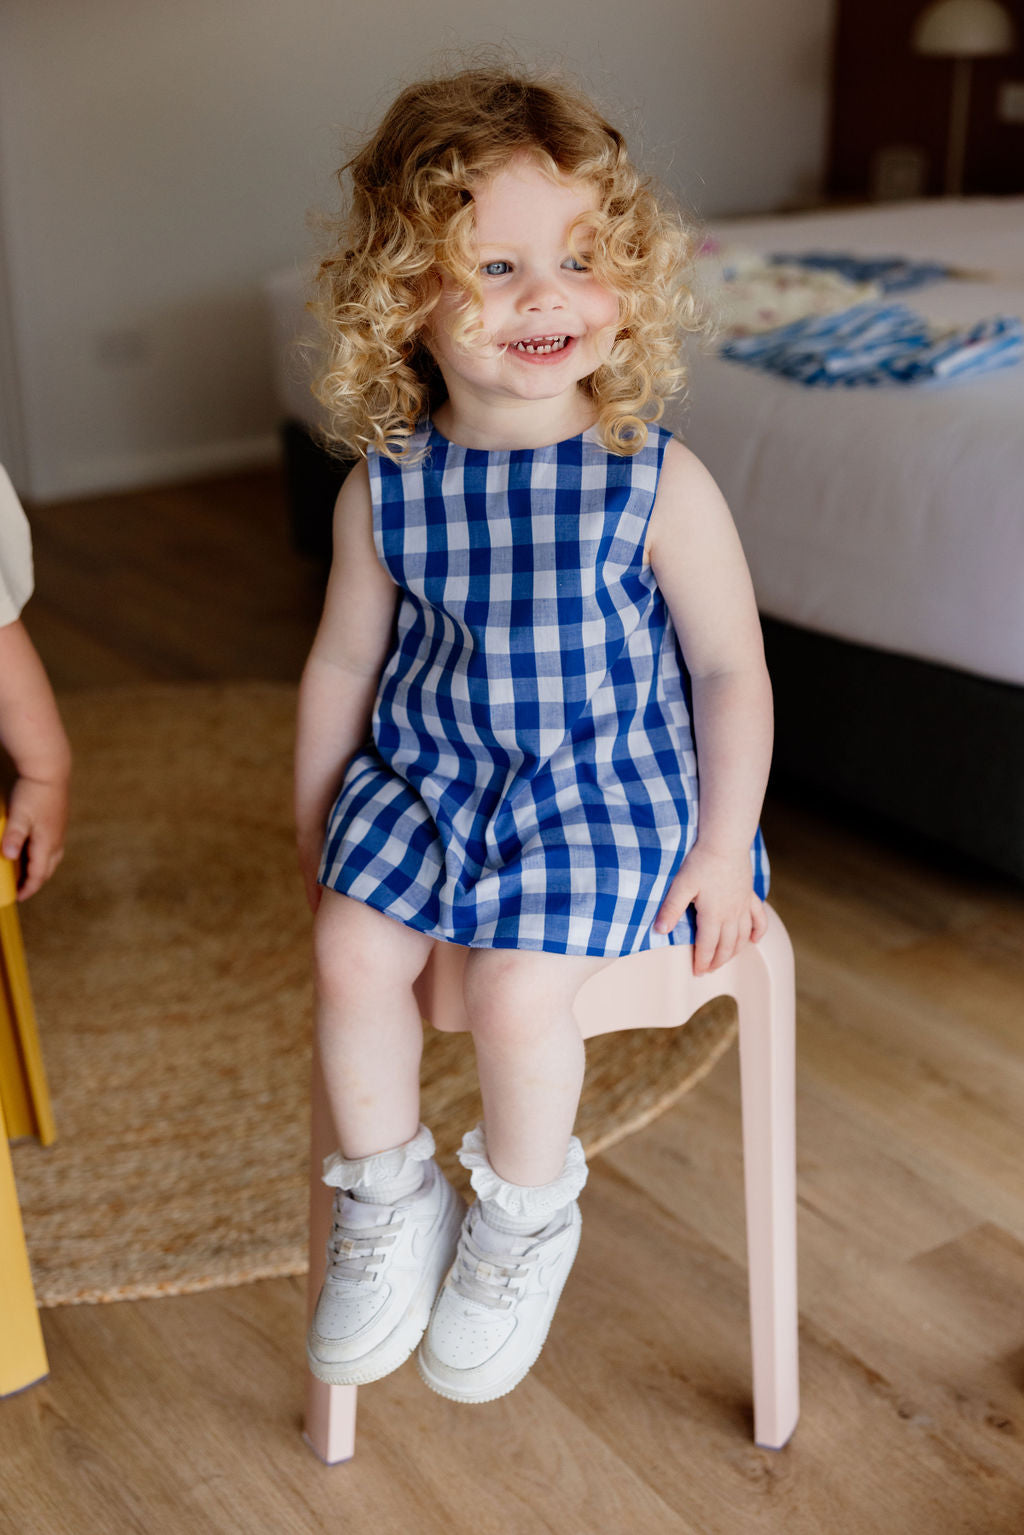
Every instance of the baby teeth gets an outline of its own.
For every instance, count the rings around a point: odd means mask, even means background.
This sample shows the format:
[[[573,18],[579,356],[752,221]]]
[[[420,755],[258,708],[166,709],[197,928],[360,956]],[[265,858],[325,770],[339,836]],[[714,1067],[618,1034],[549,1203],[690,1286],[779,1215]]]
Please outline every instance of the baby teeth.
[[[513,349],[532,354],[546,354],[564,348],[568,340],[567,336],[557,336],[513,343]]]

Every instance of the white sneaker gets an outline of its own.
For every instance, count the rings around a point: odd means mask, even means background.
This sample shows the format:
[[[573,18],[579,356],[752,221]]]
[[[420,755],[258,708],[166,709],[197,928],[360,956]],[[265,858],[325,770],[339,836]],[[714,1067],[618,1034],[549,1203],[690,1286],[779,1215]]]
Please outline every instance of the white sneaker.
[[[574,1200],[537,1235],[511,1238],[492,1232],[483,1220],[479,1204],[472,1206],[463,1225],[455,1261],[437,1298],[418,1357],[418,1367],[425,1382],[441,1395],[459,1401],[481,1404],[508,1393],[525,1377],[541,1352],[559,1297],[577,1252],[581,1226],[579,1207]]]
[[[366,1384],[395,1371],[413,1351],[423,1335],[438,1288],[454,1257],[465,1204],[432,1159],[424,1163],[424,1184],[410,1197],[390,1206],[358,1202],[340,1190],[335,1196],[333,1228],[327,1246],[328,1268],[307,1339],[307,1357],[314,1376],[330,1384]]]

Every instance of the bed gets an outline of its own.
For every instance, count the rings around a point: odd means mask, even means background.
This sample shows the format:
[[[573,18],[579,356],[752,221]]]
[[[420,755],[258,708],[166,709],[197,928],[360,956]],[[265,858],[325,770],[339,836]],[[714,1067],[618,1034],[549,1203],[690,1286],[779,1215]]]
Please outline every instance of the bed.
[[[853,389],[814,389],[725,360],[711,350],[692,346],[689,401],[669,421],[715,474],[736,516],[753,575],[776,695],[777,739],[774,773],[779,781],[860,806],[942,846],[1024,881],[1024,364],[941,385]],[[722,245],[758,253],[825,251],[938,260],[960,274],[898,297],[928,318],[964,324],[995,313],[1024,315],[1024,198],[906,203],[716,223],[711,232]],[[330,502],[344,470],[315,446],[315,416],[287,345],[302,321],[301,280],[283,272],[267,284],[279,360],[279,386],[296,543],[310,554],[327,554]]]

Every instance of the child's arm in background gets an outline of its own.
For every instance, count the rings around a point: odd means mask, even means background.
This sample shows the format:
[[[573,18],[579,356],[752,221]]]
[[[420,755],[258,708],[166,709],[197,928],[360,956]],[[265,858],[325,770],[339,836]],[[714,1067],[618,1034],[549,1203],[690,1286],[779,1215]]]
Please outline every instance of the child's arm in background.
[[[367,740],[377,688],[392,636],[398,591],[380,562],[373,542],[371,493],[365,461],[350,472],[337,498],[334,521],[334,554],[321,623],[304,670],[299,693],[295,771],[295,815],[300,865],[310,906],[315,910],[320,900],[316,881],[327,817],[350,758]]]
[[[714,480],[691,452],[673,440],[666,452],[648,543],[652,568],[669,608],[692,681],[694,727],[699,777],[698,837],[671,886],[655,925],[659,932],[672,931],[692,901],[698,916],[693,968],[698,975],[725,963],[748,939],[761,937],[765,924],[762,904],[753,891],[750,853],[767,782],[772,746],[772,699],[756,605],[748,569],[731,515]]]
[[[71,758],[70,749],[44,667],[22,623],[18,620],[0,627],[0,743],[12,759],[17,775],[10,794],[2,846],[3,857],[23,864],[17,899],[28,899],[51,876],[61,860],[67,823]]]

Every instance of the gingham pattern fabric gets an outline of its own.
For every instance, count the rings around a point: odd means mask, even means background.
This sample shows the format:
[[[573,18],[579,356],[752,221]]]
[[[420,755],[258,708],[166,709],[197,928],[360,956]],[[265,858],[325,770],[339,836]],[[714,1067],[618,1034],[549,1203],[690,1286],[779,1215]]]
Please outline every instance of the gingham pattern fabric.
[[[405,467],[373,454],[369,461],[377,552],[401,591],[394,648],[383,671],[373,719],[373,741],[351,761],[329,820],[320,881],[436,938],[470,946],[538,950],[576,955],[615,955],[693,939],[692,912],[670,936],[650,931],[670,881],[696,835],[697,775],[688,704],[689,687],[665,604],[642,554],[668,433],[654,427],[634,458],[609,454],[591,432],[545,449],[506,451],[469,450],[446,441],[428,424],[410,443],[427,456]],[[767,892],[767,865],[759,832],[751,854],[754,888]]]

